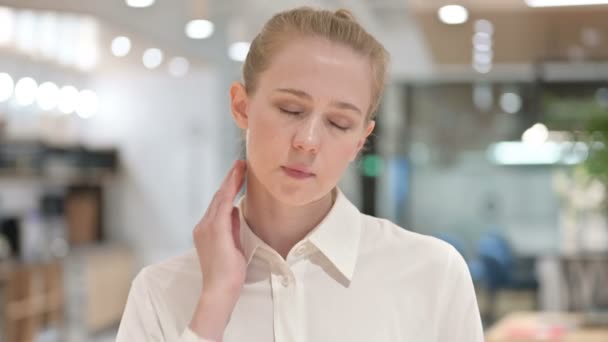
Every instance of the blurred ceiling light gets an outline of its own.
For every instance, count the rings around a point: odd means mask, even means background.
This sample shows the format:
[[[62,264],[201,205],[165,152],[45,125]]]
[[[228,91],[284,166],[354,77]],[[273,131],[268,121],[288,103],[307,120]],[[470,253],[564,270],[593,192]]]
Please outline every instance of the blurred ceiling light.
[[[78,90],[74,87],[69,85],[61,88],[59,94],[59,98],[58,107],[61,112],[65,114],[69,114],[75,111],[78,104],[79,96]]]
[[[6,101],[12,96],[14,88],[14,82],[12,78],[9,74],[5,73],[0,73],[0,102],[4,102]]]
[[[536,123],[531,127],[526,130],[522,135],[522,142],[528,144],[541,144],[546,142],[549,135],[549,131],[545,125],[540,123]]]
[[[0,45],[7,45],[12,42],[14,33],[15,19],[15,15],[14,11],[10,8],[6,7],[0,7]]]
[[[23,106],[27,106],[32,104],[36,99],[37,92],[38,86],[37,82],[33,79],[29,77],[24,77],[17,82],[15,86],[15,98],[18,105]]]
[[[81,47],[79,53],[78,61],[77,62],[77,67],[83,70],[87,71],[93,69],[97,65],[98,59],[97,50],[96,45],[92,44],[88,44]]]
[[[552,142],[548,142],[541,144],[532,145],[515,141],[507,141],[493,144],[488,148],[487,153],[488,158],[494,163],[502,165],[549,165],[559,163],[562,155],[563,144]]]
[[[78,21],[78,28],[77,53],[76,66],[82,70],[88,71],[92,69],[97,65],[98,57],[98,50],[97,46],[98,36],[98,26],[96,21],[89,17],[81,17]]]
[[[75,64],[77,60],[77,48],[79,40],[78,34],[79,30],[79,22],[76,16],[72,15],[62,15],[58,25],[58,44],[56,48],[56,58],[59,63],[67,66]]]
[[[438,11],[438,17],[443,23],[452,25],[455,24],[461,24],[465,23],[468,19],[468,10],[464,7],[460,5],[448,5],[441,7]]]
[[[188,37],[192,39],[204,39],[209,37],[213,34],[214,30],[214,24],[208,20],[202,19],[194,19],[187,23],[185,28],[185,32]]]
[[[32,52],[35,50],[36,42],[35,44],[36,36],[36,25],[38,21],[35,12],[28,10],[21,10],[17,12],[16,21],[16,30],[15,41],[17,49],[21,51],[28,52]]]
[[[476,32],[485,33],[489,35],[493,35],[494,31],[494,27],[492,23],[488,20],[484,19],[480,19],[475,22],[474,27]]]
[[[474,70],[482,74],[486,74],[490,72],[492,67],[492,64],[487,64],[473,63],[473,66]]]
[[[118,36],[112,40],[111,47],[112,54],[117,57],[123,57],[127,55],[130,51],[131,47],[131,42],[129,38],[124,36]]]
[[[476,32],[473,36],[473,45],[475,50],[482,51],[487,52],[485,51],[490,51],[492,48],[492,38],[489,33],[481,32]]]
[[[493,55],[492,51],[483,52],[481,51],[474,51],[474,53],[473,60],[474,64],[482,64],[480,65],[487,64],[492,64]]]
[[[46,58],[54,58],[57,56],[58,24],[58,18],[56,14],[52,12],[47,12],[40,15],[38,27],[39,31],[38,48],[41,55]]]
[[[608,108],[608,88],[604,87],[600,88],[596,91],[595,96],[596,100],[600,106],[604,108]]]
[[[77,115],[85,119],[89,118],[95,115],[98,111],[98,98],[95,92],[88,90],[84,90],[79,93],[78,97],[78,101],[77,105],[76,110]]]
[[[37,103],[41,109],[47,111],[51,110],[57,106],[58,100],[59,90],[58,86],[51,82],[44,82],[39,86],[37,94]]]
[[[130,7],[139,8],[143,8],[151,6],[155,3],[155,0],[126,0],[126,4]]]
[[[608,4],[608,0],[526,0],[526,4],[530,7],[551,7],[572,6],[598,5]]]
[[[232,44],[231,45],[228,52],[231,59],[235,61],[241,62],[245,61],[246,58],[249,51],[250,46],[250,42],[236,42]]]
[[[188,71],[189,67],[189,63],[187,59],[182,57],[175,57],[170,60],[170,61],[168,66],[170,75],[174,76],[175,77],[181,77],[185,75]]]
[[[150,48],[146,50],[145,51],[143,55],[142,60],[142,61],[145,67],[149,69],[153,69],[159,66],[162,62],[163,58],[163,54],[161,50],[156,48]]]
[[[503,111],[510,114],[514,114],[520,111],[522,106],[522,101],[521,96],[515,93],[510,92],[506,92],[501,95],[500,100],[500,106]]]

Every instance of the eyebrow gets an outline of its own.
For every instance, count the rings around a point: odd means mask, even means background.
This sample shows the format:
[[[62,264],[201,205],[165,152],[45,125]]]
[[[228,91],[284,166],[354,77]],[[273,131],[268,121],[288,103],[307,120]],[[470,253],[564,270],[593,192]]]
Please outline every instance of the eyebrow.
[[[290,88],[276,88],[275,91],[292,94],[292,95],[309,100],[312,100],[312,96],[309,94],[301,90]],[[352,110],[362,116],[361,110],[355,105],[348,102],[340,101],[335,101],[331,104],[339,108],[344,109]]]

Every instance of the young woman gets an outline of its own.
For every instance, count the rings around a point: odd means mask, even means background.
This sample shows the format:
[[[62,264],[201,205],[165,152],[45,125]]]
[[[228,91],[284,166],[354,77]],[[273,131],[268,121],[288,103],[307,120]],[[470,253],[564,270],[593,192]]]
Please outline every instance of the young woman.
[[[118,334],[118,341],[190,341],[263,342],[350,341],[482,342],[483,336],[474,290],[465,262],[452,247],[436,239],[410,232],[386,220],[361,214],[336,185],[349,164],[355,159],[374,127],[374,115],[381,97],[388,59],[386,50],[355,21],[347,10],[330,11],[299,8],[274,15],[252,42],[243,70],[244,83],[234,83],[230,90],[232,115],[237,125],[246,133],[246,160],[236,161],[193,233],[196,249],[189,253],[143,269],[134,280]],[[245,195],[233,204],[246,176]]]

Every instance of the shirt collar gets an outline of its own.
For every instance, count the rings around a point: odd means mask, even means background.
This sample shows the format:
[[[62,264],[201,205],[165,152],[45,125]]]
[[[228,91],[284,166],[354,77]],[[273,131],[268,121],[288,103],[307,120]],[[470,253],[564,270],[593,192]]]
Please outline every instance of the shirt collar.
[[[361,216],[359,211],[346,197],[338,187],[335,187],[336,199],[330,211],[325,217],[304,239],[309,241],[312,244],[337,268],[340,273],[350,281],[353,277],[357,257],[359,250],[361,227]],[[257,249],[263,246],[271,248],[251,231],[244,218],[242,208],[244,195],[236,202],[239,209],[240,223],[240,235],[243,251],[248,264],[250,263]]]

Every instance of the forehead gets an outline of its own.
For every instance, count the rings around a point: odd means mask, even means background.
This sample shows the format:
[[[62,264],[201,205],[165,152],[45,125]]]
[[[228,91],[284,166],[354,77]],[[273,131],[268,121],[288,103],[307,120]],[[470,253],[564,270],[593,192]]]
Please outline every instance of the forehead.
[[[372,77],[370,62],[366,57],[358,54],[349,47],[320,38],[298,38],[283,45],[272,59],[269,68],[260,75],[259,86],[261,91],[270,91],[276,88],[295,88],[306,92],[316,99],[323,99],[353,102],[363,110],[367,109],[371,101]]]

